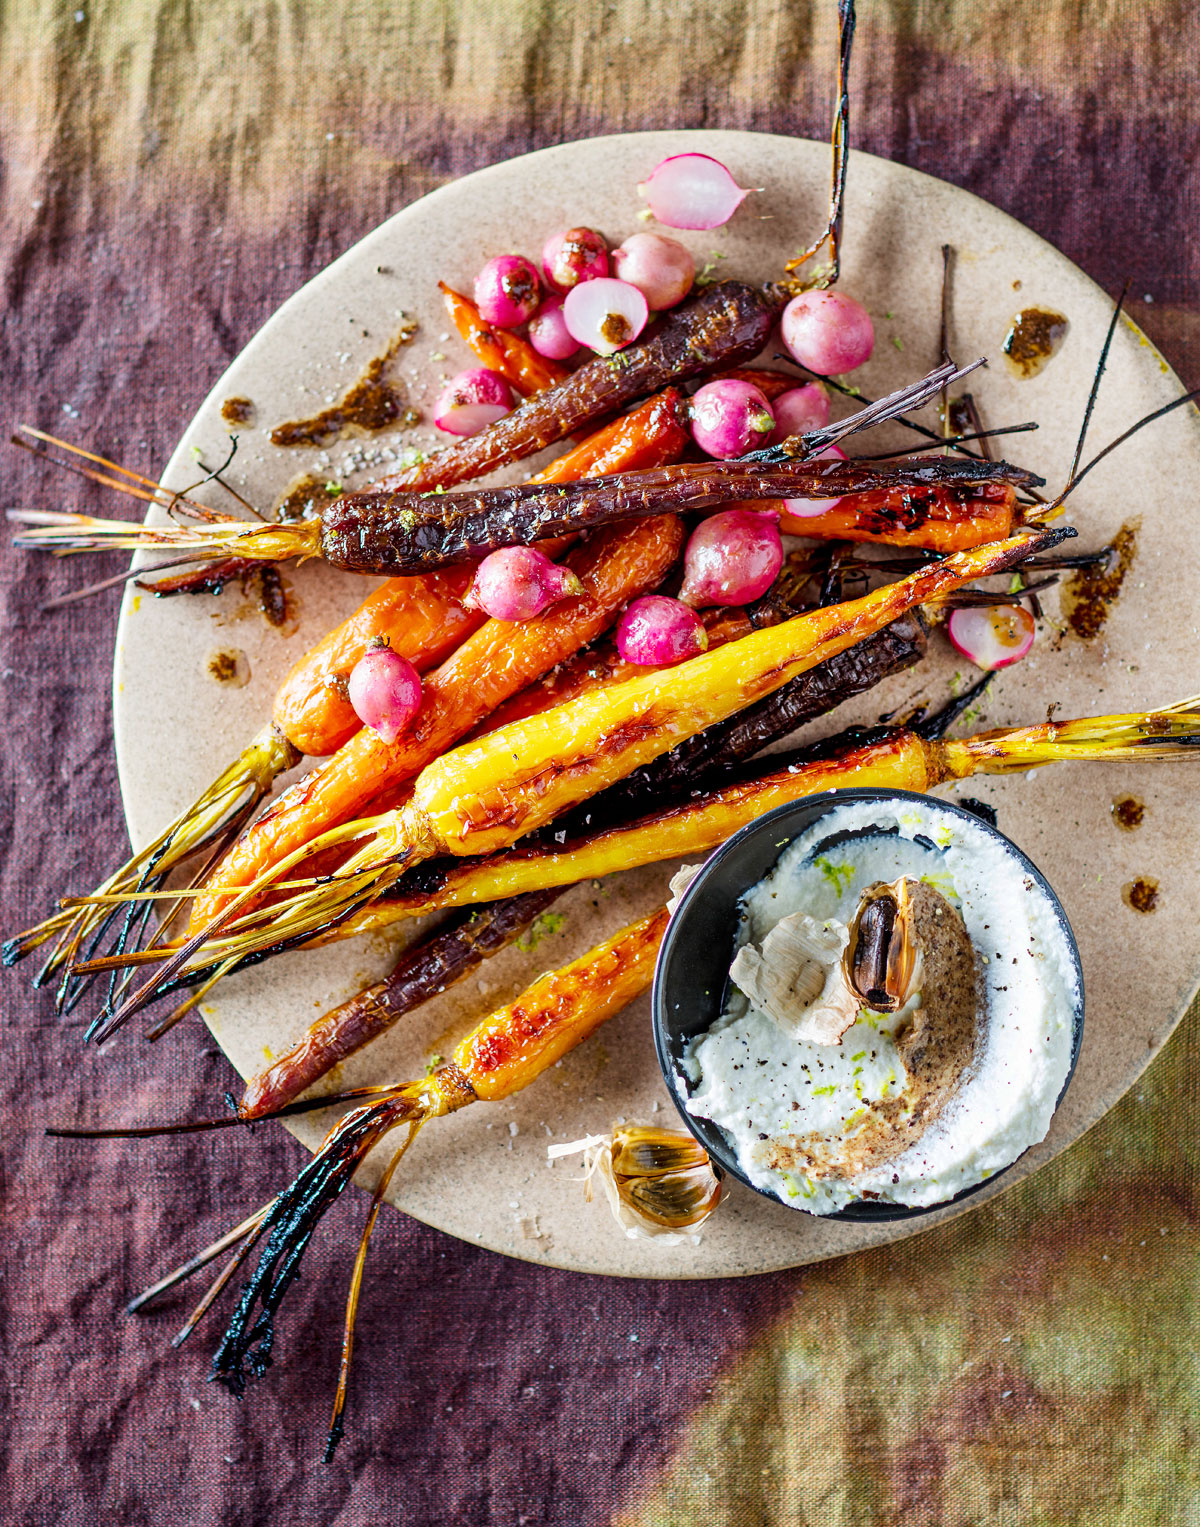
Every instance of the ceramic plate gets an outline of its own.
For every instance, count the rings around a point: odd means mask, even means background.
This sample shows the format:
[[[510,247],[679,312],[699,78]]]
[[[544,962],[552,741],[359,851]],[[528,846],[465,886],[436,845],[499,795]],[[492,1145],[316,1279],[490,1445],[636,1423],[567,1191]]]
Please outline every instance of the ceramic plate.
[[[680,237],[723,274],[765,280],[824,223],[829,167],[827,146],[780,137],[726,132],[655,132],[563,145],[487,169],[436,191],[385,223],[289,300],[244,350],[196,414],[163,476],[175,488],[195,481],[196,453],[219,462],[228,446],[220,405],[234,395],[253,401],[255,426],[244,429],[231,480],[252,503],[269,508],[304,471],[359,484],[389,468],[390,453],[430,442],[431,429],[346,441],[323,452],[272,447],[269,427],[314,413],[356,380],[410,312],[422,326],[396,366],[413,406],[427,409],[444,378],[470,360],[442,314],[436,280],[466,289],[485,258],[516,248],[534,256],[553,229],[587,222],[617,240],[642,227],[636,185],[664,155],[693,148],[723,159],[753,194],[724,229]],[[801,1264],[911,1235],[962,1209],[897,1224],[829,1223],[768,1202],[735,1186],[697,1249],[625,1239],[601,1202],[586,1204],[572,1162],[547,1166],[547,1145],[608,1129],[616,1119],[674,1121],[655,1060],[645,998],[509,1103],[472,1107],[423,1131],[389,1193],[397,1207],[462,1239],[528,1260],[601,1274],[682,1278],[745,1274]],[[1061,486],[1112,304],[1104,293],[1051,246],[972,195],[894,164],[856,153],[850,165],[842,284],[876,316],[877,354],[855,378],[874,397],[921,374],[937,361],[941,244],[957,249],[950,339],[956,358],[992,357],[972,388],[989,423],[1038,419],[1041,431],[1013,440],[1009,455]],[[1078,1071],[1048,1138],[971,1207],[1052,1159],[1113,1105],[1166,1040],[1200,978],[1200,936],[1193,913],[1196,851],[1195,779],[1182,765],[1072,764],[958,788],[995,806],[1000,826],[1039,864],[1063,901],[1080,941],[1088,992],[1086,1037]],[[161,601],[130,591],[122,612],[115,659],[116,745],[130,837],[140,846],[201,791],[262,725],[286,669],[366,594],[366,581],[312,564],[288,573],[299,619],[286,633],[270,628],[242,595]],[[1047,619],[1031,658],[999,676],[985,705],[986,725],[1037,723],[1055,703],[1063,716],[1146,709],[1199,691],[1200,523],[1180,495],[1200,464],[1200,424],[1189,407],[1092,474],[1071,505],[1082,548],[1099,548],[1127,522],[1138,521],[1136,560],[1103,634],[1088,643],[1057,630],[1057,592],[1045,600]],[[662,900],[673,866],[659,866],[580,886],[564,898],[565,926],[525,953],[514,948],[351,1060],[332,1080],[339,1087],[419,1076],[474,1020],[549,966],[561,964]],[[232,1063],[246,1075],[289,1046],[315,1017],[385,971],[409,924],[390,943],[380,937],[288,956],[226,981],[202,1013]],[[1182,390],[1172,371],[1131,322],[1121,322],[1089,438],[1096,446]],[[1071,324],[1060,354],[1034,379],[1014,378],[999,357],[1012,315],[1029,304],[1060,310]],[[837,727],[923,699],[940,704],[961,661],[939,637],[927,662],[838,714]],[[250,679],[241,689],[220,685],[209,674],[214,651],[241,651]],[[1159,882],[1157,910],[1145,915],[1126,905],[1121,888],[1142,876]],[[1111,807],[1126,792],[1145,801],[1143,826],[1119,831]],[[330,1120],[314,1114],[288,1125],[310,1147],[319,1142]]]

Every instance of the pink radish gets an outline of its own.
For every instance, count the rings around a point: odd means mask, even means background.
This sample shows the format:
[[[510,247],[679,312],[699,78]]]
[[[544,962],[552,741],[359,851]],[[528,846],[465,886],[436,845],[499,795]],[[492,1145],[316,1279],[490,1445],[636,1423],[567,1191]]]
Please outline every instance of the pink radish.
[[[734,508],[715,513],[701,522],[688,541],[684,558],[684,580],[678,598],[691,606],[736,605],[754,601],[766,593],[778,575],[783,559],[782,542],[775,511]]]
[[[731,459],[764,444],[775,426],[774,416],[763,392],[755,384],[732,378],[727,378],[706,383],[692,396],[690,426],[693,437],[702,450],[719,459]]]
[[[985,671],[992,671],[1011,665],[1026,656],[1034,644],[1036,632],[1035,620],[1030,610],[1020,603],[987,607],[979,606],[957,608],[951,611],[946,624],[947,634],[955,649],[977,667]]]
[[[539,275],[531,262],[522,256],[510,254],[492,258],[481,270],[474,283],[474,301],[484,321],[500,328],[514,328],[527,321],[536,310],[540,297]]]
[[[583,593],[582,583],[573,571],[552,561],[541,551],[533,547],[507,547],[489,554],[479,565],[465,602],[468,606],[481,609],[491,617],[512,622],[528,620],[560,600]]]
[[[554,289],[565,292],[582,282],[609,274],[609,255],[606,241],[600,233],[586,227],[577,227],[551,236],[547,241],[542,251],[542,270],[548,284]]]
[[[827,391],[819,382],[812,382],[780,394],[770,405],[775,417],[776,426],[767,443],[771,445],[778,444],[794,435],[800,435],[823,428],[829,421],[830,403]]]
[[[420,707],[422,695],[421,679],[412,664],[389,647],[383,644],[369,647],[353,668],[348,678],[347,691],[351,706],[363,724],[376,732],[384,743],[392,743],[409,725]]]
[[[702,621],[690,607],[678,600],[659,595],[649,595],[633,601],[623,614],[617,628],[617,645],[619,654],[624,661],[647,666],[665,666],[675,664],[704,652],[708,645],[708,636]]]
[[[872,320],[864,307],[852,297],[835,290],[812,290],[795,296],[784,310],[781,321],[781,333],[786,348],[799,364],[820,375],[833,376],[851,371],[869,359],[873,351],[874,335]]]
[[[709,230],[727,223],[748,192],[737,185],[729,170],[718,161],[706,155],[690,153],[670,157],[662,161],[638,188],[656,219],[667,226],[690,230]]]
[[[812,499],[800,498],[783,500],[784,512],[792,519],[815,518],[836,507],[842,500],[840,496],[836,498],[824,499]],[[812,460],[847,460],[845,453],[837,445],[831,445],[814,456]]]
[[[565,360],[576,354],[580,346],[568,331],[563,313],[563,297],[556,292],[548,296],[529,323],[527,334],[530,342],[538,353],[550,359]]]
[[[612,354],[635,340],[645,327],[649,314],[646,298],[638,289],[627,282],[609,277],[600,277],[575,285],[564,299],[563,314],[567,330],[576,341],[603,355]]]
[[[439,429],[457,436],[472,435],[510,412],[513,406],[513,395],[507,381],[498,372],[485,368],[472,368],[458,373],[446,386],[434,405],[434,422]]]
[[[695,262],[690,252],[679,242],[666,236],[652,233],[637,233],[628,238],[611,253],[616,276],[638,288],[644,294],[651,310],[660,311],[676,306],[687,294],[695,279]]]

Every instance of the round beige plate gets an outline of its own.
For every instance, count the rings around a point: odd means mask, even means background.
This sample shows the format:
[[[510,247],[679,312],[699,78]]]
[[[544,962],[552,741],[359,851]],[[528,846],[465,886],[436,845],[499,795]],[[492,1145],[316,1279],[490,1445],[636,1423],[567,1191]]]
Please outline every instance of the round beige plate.
[[[689,148],[716,155],[755,192],[725,229],[679,236],[726,275],[766,280],[823,225],[828,179],[828,148],[782,137],[720,132],[658,132],[563,145],[485,170],[433,193],[384,224],[288,301],[251,342],[196,414],[164,476],[182,488],[228,448],[220,404],[235,394],[254,401],[255,427],[244,428],[231,482],[266,510],[303,471],[359,484],[387,469],[389,455],[361,470],[364,456],[429,442],[431,429],[343,442],[325,452],[273,448],[266,434],[275,423],[316,413],[384,350],[405,311],[420,318],[420,334],[397,364],[413,405],[428,408],[444,377],[470,362],[439,306],[437,279],[466,290],[485,258],[516,248],[534,256],[553,229],[592,223],[616,241],[641,228],[636,186],[663,156]],[[526,1259],[590,1272],[677,1278],[745,1274],[810,1262],[912,1234],[957,1211],[880,1227],[820,1221],[734,1188],[697,1249],[626,1240],[601,1202],[586,1204],[572,1161],[547,1166],[547,1145],[608,1129],[615,1120],[675,1122],[655,1061],[644,999],[508,1104],[478,1106],[433,1124],[419,1137],[390,1190],[399,1208],[460,1238]],[[1037,419],[1041,432],[1012,439],[1009,455],[1061,486],[1112,305],[1104,293],[1051,247],[1000,212],[958,189],[881,160],[857,154],[850,165],[842,287],[866,302],[877,323],[876,357],[854,378],[873,397],[918,376],[937,361],[942,243],[957,249],[950,342],[956,358],[992,357],[972,387],[989,424]],[[995,804],[1001,827],[1038,862],[1061,897],[1079,937],[1087,983],[1087,1031],[1079,1069],[1047,1140],[973,1205],[1061,1152],[1118,1099],[1164,1042],[1200,978],[1200,938],[1194,917],[1197,777],[1184,765],[1074,764],[958,788]],[[270,628],[236,589],[217,600],[126,595],[115,665],[116,741],[130,838],[140,846],[201,791],[263,723],[286,669],[366,594],[365,581],[314,565],[289,573],[299,625],[286,636]],[[985,705],[986,725],[1038,723],[1053,704],[1066,716],[1156,707],[1200,690],[1200,526],[1186,488],[1200,465],[1200,428],[1192,408],[1177,412],[1093,473],[1070,505],[1082,548],[1098,548],[1127,521],[1141,521],[1136,562],[1104,633],[1090,644],[1057,632],[1058,594],[1044,599],[1047,619],[1031,658],[999,676]],[[562,900],[566,924],[526,952],[515,948],[357,1056],[333,1080],[338,1087],[416,1077],[476,1019],[543,969],[566,961],[663,898],[671,865],[584,885]],[[316,1016],[386,970],[394,947],[379,938],[286,957],[225,982],[203,1015],[236,1068],[249,1074],[292,1042]],[[1095,448],[1182,390],[1169,368],[1130,321],[1121,323],[1088,441]],[[1059,309],[1071,321],[1064,347],[1038,378],[1017,381],[1000,358],[1011,315],[1026,304]],[[940,704],[961,661],[940,637],[929,660],[837,717],[840,726],[923,698]],[[242,651],[251,675],[243,688],[222,687],[208,673],[213,652]],[[1142,875],[1159,881],[1158,910],[1140,915],[1122,902],[1122,885]],[[1146,801],[1144,826],[1120,832],[1109,808],[1126,791]],[[314,1147],[330,1120],[313,1115],[288,1126]]]

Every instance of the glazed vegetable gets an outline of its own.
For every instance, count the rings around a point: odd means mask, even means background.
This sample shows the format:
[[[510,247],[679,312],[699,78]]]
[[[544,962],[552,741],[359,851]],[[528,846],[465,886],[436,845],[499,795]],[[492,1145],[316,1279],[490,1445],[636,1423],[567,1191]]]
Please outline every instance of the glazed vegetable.
[[[781,393],[770,402],[777,425],[767,444],[780,444],[792,435],[809,433],[824,428],[830,417],[830,402],[828,392],[820,382],[813,382],[797,387],[791,387]]]
[[[694,794],[801,725],[920,659],[926,639],[920,619],[906,616],[883,631],[800,676],[765,700],[682,744],[524,842],[551,847],[565,839]],[[407,950],[388,979],[319,1018],[287,1053],[249,1081],[238,1111],[252,1119],[289,1104],[328,1071],[425,1000],[443,990],[524,929],[566,886],[503,900],[458,913],[426,942]],[[386,918],[390,902],[420,904],[441,887],[440,867],[436,862],[405,875],[366,915]]]
[[[534,547],[509,547],[493,552],[480,563],[468,594],[468,603],[485,611],[489,616],[506,621],[522,621],[530,619],[561,599],[576,596],[583,592],[580,581],[570,568],[556,563]]]
[[[566,325],[563,313],[563,298],[553,293],[543,303],[528,326],[528,341],[539,355],[556,360],[563,360],[574,356],[580,348],[579,344],[571,335]]]
[[[515,328],[527,321],[536,310],[540,297],[540,285],[537,271],[529,260],[519,255],[509,254],[496,257],[486,263],[475,280],[473,294],[476,307],[484,321],[501,329]]]
[[[357,717],[385,743],[393,742],[408,727],[420,708],[422,689],[420,678],[412,664],[385,645],[370,647],[352,670],[347,687],[349,698]]]
[[[464,560],[504,545],[523,544],[653,512],[714,508],[740,499],[819,498],[891,488],[903,490],[985,483],[1031,487],[1042,480],[1007,463],[938,457],[886,464],[868,459],[847,462],[803,460],[848,435],[906,412],[981,363],[957,371],[949,364],[817,434],[798,438],[743,459],[625,473],[613,481],[576,483],[571,489],[552,490],[538,484],[422,495],[381,490],[341,496],[314,518],[286,526],[271,524],[247,527],[246,521],[217,517],[197,526],[138,526],[55,512],[17,511],[9,517],[37,528],[20,533],[16,544],[59,551],[127,547],[228,550],[274,562],[289,556],[322,556],[335,565],[359,572],[418,572]]]
[[[542,253],[542,271],[549,286],[560,293],[565,293],[577,285],[609,274],[609,257],[607,244],[602,234],[586,227],[575,227],[553,235],[545,243]]]
[[[826,658],[843,651],[911,609],[974,580],[1005,571],[1074,532],[1069,529],[1020,534],[1011,540],[955,555],[853,601],[804,614],[670,669],[651,672],[508,726],[446,754],[423,770],[409,799],[392,813],[341,827],[278,862],[254,886],[231,880],[228,889],[245,885],[223,909],[218,924],[199,929],[167,958],[152,950],[162,969],[118,1010],[126,1017],[152,999],[161,983],[191,969],[216,965],[224,974],[246,959],[307,937],[378,896],[407,867],[441,853],[478,856],[507,846],[689,737],[777,689]],[[305,858],[364,838],[365,844],[331,882],[306,888],[267,909],[238,915]]]
[[[1021,511],[1014,486],[1003,483],[966,483],[945,485],[934,484],[920,489],[897,489],[847,494],[818,516],[798,518],[784,511],[779,522],[782,533],[827,540],[867,542],[947,552],[963,550],[1009,536],[1020,523]]]
[[[781,321],[781,334],[787,350],[801,366],[822,376],[837,376],[855,369],[870,359],[874,346],[874,331],[871,318],[862,304],[844,292],[832,290],[811,290],[794,296],[784,310]]]
[[[381,1034],[408,1012],[466,977],[486,959],[508,945],[549,908],[565,888],[553,888],[456,914],[428,939],[406,950],[389,976],[324,1015],[312,1024],[299,1042],[248,1082],[239,1106],[239,1114],[248,1121],[285,1107],[335,1066]]]
[[[773,585],[783,561],[782,544],[776,516],[768,509],[731,508],[705,518],[690,536],[685,550],[684,579],[678,598],[694,606],[743,604],[759,599]]]
[[[561,383],[570,373],[547,358],[553,352],[543,352],[517,334],[487,326],[473,303],[443,283],[439,284],[447,310],[460,336],[485,367],[498,373],[517,391],[526,397],[544,391]]]
[[[458,568],[417,577],[389,579],[372,593],[351,617],[322,640],[290,672],[276,696],[271,723],[210,788],[147,847],[107,879],[94,894],[110,897],[154,888],[179,863],[241,828],[267,793],[274,779],[307,755],[335,754],[361,727],[345,690],[350,673],[371,643],[382,639],[421,672],[442,662],[486,619],[481,611],[467,610],[464,601],[474,569]],[[682,416],[682,397],[669,388],[628,415],[604,427],[544,469],[538,480],[549,483],[654,465],[676,459],[690,441]],[[58,940],[41,979],[66,966],[113,913],[111,901],[104,908],[72,906],[3,945],[3,958],[9,965],[51,939]],[[135,930],[127,921],[118,925],[118,950]],[[60,988],[60,1002],[68,1001],[68,988]]]
[[[267,794],[275,777],[296,765],[303,755],[335,752],[361,725],[346,691],[350,674],[372,642],[385,641],[419,671],[438,663],[483,621],[483,613],[467,610],[464,601],[470,581],[470,569],[457,569],[419,577],[390,579],[292,668],[276,695],[270,722],[201,796],[143,849],[110,875],[93,894],[114,897],[157,887],[178,864],[240,830]],[[55,946],[37,978],[39,984],[66,968],[89,939],[102,937],[113,916],[111,903],[105,910],[74,903],[3,945],[3,963],[11,965],[53,939]],[[70,1006],[83,989],[65,980],[58,989],[58,1004]],[[129,936],[132,926],[128,913],[114,922],[117,939]]]
[[[285,792],[237,841],[210,879],[210,889],[196,900],[190,925],[194,931],[219,913],[229,900],[231,888],[250,885],[258,875],[316,837],[357,815],[385,790],[399,785],[433,762],[503,702],[607,629],[627,602],[660,582],[681,549],[682,530],[675,516],[662,516],[629,526],[612,526],[569,554],[566,566],[581,580],[582,594],[550,606],[542,615],[519,624],[491,619],[425,678],[421,711],[405,736],[390,746],[365,729],[354,735],[333,758]]]
[[[1011,603],[987,608],[958,608],[951,612],[946,623],[947,634],[955,649],[981,670],[992,671],[1011,665],[1026,656],[1033,646],[1036,634],[1036,624],[1033,614],[1024,605]]]
[[[1200,710],[1193,699],[1160,711],[1047,723],[1027,728],[990,730],[965,739],[931,740],[910,729],[897,727],[835,737],[821,747],[765,757],[734,781],[628,824],[557,840],[473,860],[446,862],[420,870],[346,923],[336,936],[351,937],[430,911],[519,896],[681,856],[692,857],[710,852],[738,829],[776,807],[804,797],[839,788],[902,789],[924,793],[939,784],[976,775],[1016,773],[1058,761],[1200,758]]]
[[[717,459],[733,459],[764,445],[775,428],[775,420],[764,394],[752,383],[740,379],[724,378],[704,383],[693,396],[691,407],[691,425],[693,437],[702,451]]]
[[[662,312],[680,303],[691,288],[695,277],[695,264],[691,253],[679,241],[654,233],[638,233],[628,238],[612,252],[614,274],[641,290],[652,310]]]
[[[454,435],[463,437],[470,436],[511,412],[513,405],[512,391],[504,377],[497,371],[480,367],[459,372],[444,388],[434,406],[434,422],[437,428]]]
[[[696,656],[708,648],[708,636],[702,621],[693,609],[679,600],[659,595],[650,595],[634,601],[622,615],[617,628],[617,648],[624,662],[639,666],[670,666]]]

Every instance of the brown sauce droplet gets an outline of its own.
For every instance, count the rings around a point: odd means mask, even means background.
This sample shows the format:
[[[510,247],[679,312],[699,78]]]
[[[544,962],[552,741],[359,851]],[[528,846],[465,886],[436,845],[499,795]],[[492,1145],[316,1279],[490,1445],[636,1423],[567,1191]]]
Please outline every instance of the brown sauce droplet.
[[[1137,532],[1141,521],[1133,521],[1123,525],[1111,544],[1111,554],[1104,562],[1077,570],[1061,586],[1061,609],[1067,622],[1076,635],[1083,639],[1092,639],[1104,628],[1136,553]]]
[[[1133,831],[1142,825],[1145,813],[1145,802],[1135,795],[1123,795],[1114,799],[1111,810],[1114,821],[1119,828],[1125,831]]]
[[[234,425],[252,425],[255,417],[255,406],[250,399],[240,396],[228,398],[223,404],[221,411],[222,417],[227,424]]]
[[[235,648],[227,648],[214,650],[207,659],[207,672],[216,682],[226,686],[240,688],[250,681],[250,665],[245,652]]]
[[[270,625],[278,629],[286,628],[293,619],[293,605],[288,587],[278,568],[272,564],[265,564],[257,572],[257,607]]]
[[[300,478],[288,488],[275,507],[275,518],[280,522],[291,523],[319,517],[321,511],[342,494],[341,484],[310,474]]]
[[[1124,885],[1122,889],[1122,898],[1126,905],[1139,913],[1148,914],[1155,910],[1159,899],[1159,883],[1154,877],[1142,876]]]
[[[406,406],[402,397],[385,378],[387,367],[399,349],[411,342],[417,330],[415,321],[405,323],[384,354],[371,360],[359,381],[337,402],[311,418],[284,423],[271,430],[270,439],[276,446],[317,445],[327,444],[349,433],[371,433],[393,426],[410,426],[419,422],[420,413]]]
[[[1051,310],[1031,307],[1022,309],[1015,317],[1002,346],[1010,371],[1016,376],[1027,379],[1039,374],[1061,347],[1069,326],[1066,316]]]

